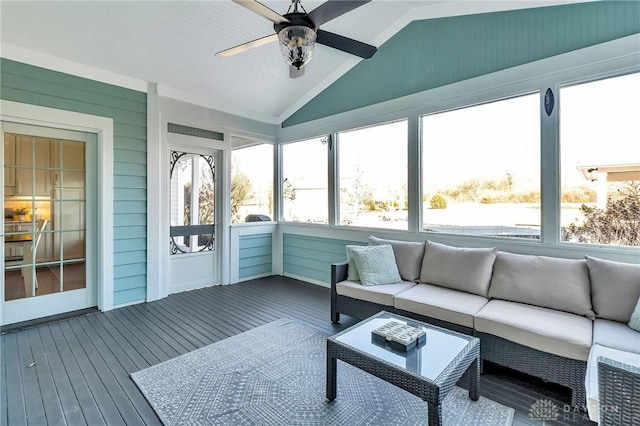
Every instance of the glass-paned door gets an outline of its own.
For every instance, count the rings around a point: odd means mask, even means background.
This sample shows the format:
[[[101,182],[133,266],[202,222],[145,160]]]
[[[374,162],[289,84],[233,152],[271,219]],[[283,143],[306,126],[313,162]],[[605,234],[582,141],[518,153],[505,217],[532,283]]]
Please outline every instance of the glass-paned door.
[[[87,197],[88,191],[95,183],[95,172],[88,174],[87,159],[91,155],[95,162],[95,146],[89,143],[86,133],[66,132],[32,126],[13,125],[9,123],[3,123],[4,215],[4,282],[3,295],[5,324],[59,313],[95,305],[96,300],[95,289],[90,283],[88,271],[93,269],[93,262],[87,260],[87,254],[92,251],[87,224],[96,222],[87,215],[93,215],[94,208]],[[54,137],[58,134],[69,137]]]

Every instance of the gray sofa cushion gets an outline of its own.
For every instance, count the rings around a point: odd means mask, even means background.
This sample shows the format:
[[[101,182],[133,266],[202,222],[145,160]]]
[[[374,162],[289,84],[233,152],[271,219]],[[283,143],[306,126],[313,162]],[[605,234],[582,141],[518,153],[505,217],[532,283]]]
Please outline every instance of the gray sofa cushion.
[[[425,242],[412,242],[393,240],[381,239],[370,235],[369,240],[369,245],[391,245],[393,250],[400,275],[404,281],[417,281],[420,275],[420,270],[425,249]]]
[[[568,358],[583,361],[587,361],[592,341],[592,321],[586,317],[551,309],[500,300],[490,300],[478,313],[474,319],[474,327],[478,331],[494,335],[534,349]]]
[[[351,297],[357,299],[392,307],[394,303],[394,296],[399,293],[416,285],[414,282],[402,282],[391,284],[372,286],[363,286],[360,282],[348,281],[343,281],[336,284],[336,294]]]
[[[620,322],[603,319],[596,319],[594,326],[593,344],[597,344],[616,349],[629,352],[634,352],[640,354],[640,332],[636,332],[625,324]]]
[[[587,256],[586,260],[590,277],[593,308],[597,317],[626,323],[630,320],[631,314],[640,296],[640,265],[610,261]]]
[[[488,298],[488,291],[494,262],[497,252],[497,248],[463,248],[449,246],[427,240],[420,275],[420,282],[437,285],[463,291]]]
[[[394,304],[395,308],[467,327],[473,328],[474,315],[489,301],[486,298],[476,295],[451,289],[428,284],[417,284],[417,285],[396,295]]]
[[[591,304],[589,276],[586,263],[583,259],[577,260],[528,255],[522,255],[504,252],[499,252],[494,265],[489,293],[489,297],[499,299],[523,303],[567,312],[585,316],[595,319]]]

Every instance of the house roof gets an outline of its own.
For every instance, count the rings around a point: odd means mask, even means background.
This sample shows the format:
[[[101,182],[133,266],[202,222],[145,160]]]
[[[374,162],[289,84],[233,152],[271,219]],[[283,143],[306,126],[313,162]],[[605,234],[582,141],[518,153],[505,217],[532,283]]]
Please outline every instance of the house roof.
[[[640,180],[640,163],[631,163],[627,164],[603,164],[581,165],[576,166],[584,178],[590,181],[594,181],[598,180],[598,175],[601,173],[607,173],[607,181],[623,181]]]
[[[2,1],[0,5],[0,39],[2,43],[0,54],[4,57],[86,77],[144,90],[148,81],[158,83],[159,94],[265,122],[280,123],[358,63],[360,59],[325,46],[318,46],[304,76],[297,79],[289,79],[287,66],[275,42],[229,58],[215,58],[215,52],[273,33],[272,23],[229,1],[163,1],[159,2],[131,1],[127,2],[97,1],[68,2]],[[321,26],[326,30],[379,46],[413,20],[573,3],[578,1],[515,0],[511,1],[405,1],[375,0]],[[272,9],[284,14],[291,3],[287,1],[262,1]],[[303,0],[302,4],[308,12],[320,5],[322,1]]]

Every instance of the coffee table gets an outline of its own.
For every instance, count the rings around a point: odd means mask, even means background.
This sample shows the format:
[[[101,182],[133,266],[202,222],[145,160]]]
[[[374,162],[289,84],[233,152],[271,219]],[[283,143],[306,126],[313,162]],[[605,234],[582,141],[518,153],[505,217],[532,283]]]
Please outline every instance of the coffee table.
[[[337,359],[341,360],[405,390],[419,397],[428,404],[428,425],[433,426],[442,426],[442,403],[448,393],[464,373],[469,369],[469,396],[473,401],[478,400],[480,339],[383,311],[329,338],[327,345],[326,396],[328,401],[333,401],[337,395]],[[420,328],[426,332],[426,343],[422,346],[405,351],[399,351],[372,338],[372,331],[392,320],[403,322],[414,327]]]

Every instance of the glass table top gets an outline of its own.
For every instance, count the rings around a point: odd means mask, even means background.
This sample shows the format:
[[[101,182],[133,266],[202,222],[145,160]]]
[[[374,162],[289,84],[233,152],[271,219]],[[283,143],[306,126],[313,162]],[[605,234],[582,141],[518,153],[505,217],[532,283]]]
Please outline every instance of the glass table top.
[[[361,351],[399,367],[420,375],[430,380],[435,380],[455,359],[467,346],[477,339],[472,336],[468,336],[397,315],[386,312],[382,312],[358,324],[357,324],[331,338],[333,340]],[[371,331],[393,320],[416,327],[426,332],[426,341],[424,345],[407,350],[396,350],[373,336]]]

